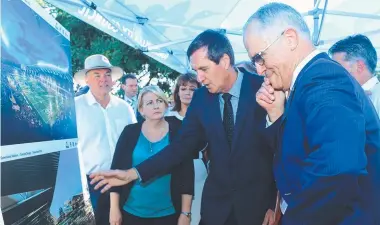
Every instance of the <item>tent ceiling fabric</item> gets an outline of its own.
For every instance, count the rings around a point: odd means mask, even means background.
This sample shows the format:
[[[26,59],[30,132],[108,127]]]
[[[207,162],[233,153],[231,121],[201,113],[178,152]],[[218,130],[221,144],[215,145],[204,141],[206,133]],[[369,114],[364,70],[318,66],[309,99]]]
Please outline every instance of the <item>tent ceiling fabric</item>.
[[[249,60],[242,41],[241,30],[249,16],[261,6],[272,1],[268,0],[195,0],[101,0],[46,0],[51,3],[84,21],[104,31],[131,46],[144,52],[151,57],[182,73],[190,69],[186,55],[186,50],[192,39],[207,28],[224,29],[233,46],[237,62]],[[336,41],[349,35],[359,33],[366,34],[372,41],[380,58],[380,0],[332,0],[328,1],[324,12],[325,0],[280,0],[292,6],[303,14],[312,32],[317,38],[318,27],[322,27],[317,48],[325,51]],[[315,26],[313,17],[318,18],[320,24],[323,12],[325,15],[323,25]]]

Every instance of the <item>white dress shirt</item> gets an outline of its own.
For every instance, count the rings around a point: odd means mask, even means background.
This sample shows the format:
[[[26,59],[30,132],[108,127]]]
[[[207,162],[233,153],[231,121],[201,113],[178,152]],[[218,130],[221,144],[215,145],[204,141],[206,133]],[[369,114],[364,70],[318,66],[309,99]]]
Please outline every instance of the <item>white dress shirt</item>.
[[[124,101],[112,95],[109,103],[105,109],[96,101],[90,90],[88,93],[75,98],[78,139],[78,149],[80,153],[86,175],[101,170],[106,170],[110,169],[117,141],[125,126],[132,123],[136,123],[136,119],[131,106]]]
[[[312,52],[300,62],[296,68],[293,73],[292,80],[290,88],[290,91],[288,91],[284,94],[286,94],[286,98],[288,98],[291,91],[293,91],[294,85],[299,74],[306,65],[316,56],[321,52],[317,49]],[[284,200],[282,197],[281,200],[280,207],[283,215],[285,212],[287,208],[288,205],[287,204]],[[268,116],[268,114],[266,118],[267,120],[267,127],[273,124],[274,123],[270,121]]]
[[[380,118],[380,83],[379,79],[375,76],[362,85],[362,88],[366,91],[370,91],[369,97],[374,105],[378,115]]]

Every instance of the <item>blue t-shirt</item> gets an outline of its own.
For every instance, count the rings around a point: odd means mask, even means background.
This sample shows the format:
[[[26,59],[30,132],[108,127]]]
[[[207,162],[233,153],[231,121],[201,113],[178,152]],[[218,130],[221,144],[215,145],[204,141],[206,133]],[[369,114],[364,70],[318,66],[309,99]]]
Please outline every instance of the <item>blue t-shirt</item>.
[[[169,174],[154,179],[144,184],[137,182],[132,186],[129,196],[123,208],[127,212],[135,216],[146,218],[162,217],[174,214],[175,210],[171,198],[171,190],[170,186],[171,182],[171,175]],[[135,148],[132,155],[132,166],[134,167],[159,152],[169,144],[169,136],[168,134],[159,141],[152,143],[141,132]]]

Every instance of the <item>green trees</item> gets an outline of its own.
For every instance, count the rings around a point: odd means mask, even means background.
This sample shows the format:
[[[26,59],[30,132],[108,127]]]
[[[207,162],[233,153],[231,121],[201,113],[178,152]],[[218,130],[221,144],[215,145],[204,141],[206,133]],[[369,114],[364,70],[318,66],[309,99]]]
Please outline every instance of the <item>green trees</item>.
[[[157,84],[166,92],[170,94],[170,84],[175,80],[179,73],[145,55],[140,51],[133,48],[116,39],[69,14],[46,3],[42,0],[37,0],[43,7],[48,8],[50,12],[56,19],[60,23],[71,33],[72,72],[74,73],[84,67],[84,61],[87,56],[94,54],[103,54],[110,59],[111,63],[114,65],[120,66],[126,73],[141,74],[140,79],[146,80],[149,85],[154,78],[160,79]]]

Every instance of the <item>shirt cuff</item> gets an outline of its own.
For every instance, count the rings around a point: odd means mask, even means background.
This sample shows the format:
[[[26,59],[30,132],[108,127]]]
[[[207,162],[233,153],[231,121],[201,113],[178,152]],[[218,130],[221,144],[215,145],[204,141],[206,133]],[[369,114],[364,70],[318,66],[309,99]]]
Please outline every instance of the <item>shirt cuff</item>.
[[[136,168],[132,168],[136,173],[138,176],[138,181],[141,182],[142,180],[140,174]]]
[[[268,115],[266,117],[266,128],[267,128],[273,124],[273,122],[271,122]]]

